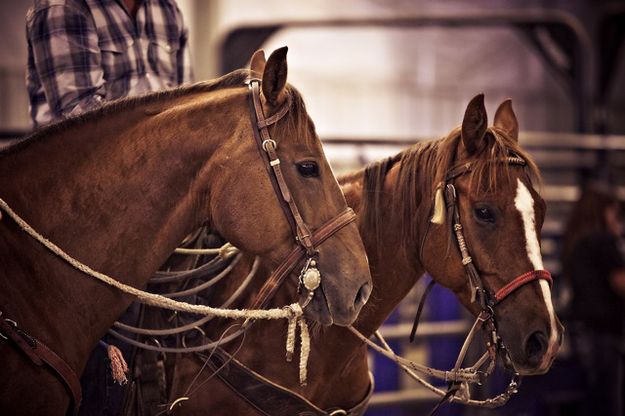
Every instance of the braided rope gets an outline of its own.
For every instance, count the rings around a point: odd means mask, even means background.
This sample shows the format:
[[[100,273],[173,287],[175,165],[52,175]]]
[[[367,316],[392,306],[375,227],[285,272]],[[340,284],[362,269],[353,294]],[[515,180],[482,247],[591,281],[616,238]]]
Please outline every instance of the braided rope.
[[[307,385],[307,364],[310,352],[310,337],[307,322],[303,319],[299,319],[300,333],[300,360],[299,365],[300,385],[305,386]]]
[[[350,331],[374,350],[389,359],[393,361],[401,368],[412,378],[424,387],[439,397],[446,397],[448,392],[435,386],[417,373],[418,372],[448,381],[460,382],[461,386],[461,394],[452,395],[446,399],[450,402],[461,403],[466,405],[489,408],[495,408],[500,407],[507,403],[511,396],[517,393],[518,383],[516,377],[512,379],[503,392],[493,397],[482,400],[471,399],[469,393],[468,387],[469,383],[476,384],[480,384],[482,380],[477,375],[478,368],[485,363],[485,355],[474,366],[467,369],[459,368],[452,371],[442,371],[423,366],[398,356],[386,342],[379,332],[374,333],[383,346],[381,347],[362,334],[352,326],[346,327]]]
[[[177,301],[157,294],[147,292],[125,284],[103,273],[93,270],[88,266],[72,257],[52,242],[41,235],[16,213],[9,206],[4,200],[0,197],[0,208],[6,212],[19,226],[26,233],[54,254],[65,261],[79,271],[130,295],[136,296],[139,302],[153,306],[176,311],[215,316],[232,319],[264,319],[268,320],[285,319],[289,320],[289,326],[294,326],[298,321],[303,322],[303,309],[299,303],[294,303],[281,308],[265,310],[233,309],[223,309]],[[309,343],[307,326],[300,324],[302,331],[301,338],[302,344],[307,338]],[[287,346],[289,337],[294,346],[294,332],[287,337]],[[300,366],[307,366],[307,363],[300,363]],[[308,358],[303,353],[301,357]]]
[[[195,255],[219,255],[223,259],[227,259],[233,255],[239,253],[239,249],[230,244],[231,243],[226,243],[218,248],[184,248],[182,247],[176,248],[174,252],[178,254]]]

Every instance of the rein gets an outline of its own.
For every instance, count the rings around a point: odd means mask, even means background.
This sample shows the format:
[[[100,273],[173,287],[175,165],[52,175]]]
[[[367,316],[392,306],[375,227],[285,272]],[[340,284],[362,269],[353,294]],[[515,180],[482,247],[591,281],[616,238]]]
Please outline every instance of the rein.
[[[553,283],[551,275],[547,270],[533,270],[516,277],[510,282],[493,293],[486,289],[482,278],[474,264],[466,243],[460,218],[456,189],[453,183],[455,179],[471,171],[473,167],[470,162],[450,168],[442,183],[437,187],[434,199],[436,204],[444,203],[451,226],[450,230],[456,241],[471,293],[471,302],[479,305],[480,311],[467,335],[453,369],[449,371],[440,370],[425,366],[406,359],[396,354],[377,330],[374,334],[380,344],[375,343],[351,326],[348,329],[377,352],[392,360],[418,382],[441,398],[429,415],[433,415],[441,405],[447,402],[456,402],[468,405],[490,408],[503,406],[517,390],[520,383],[520,376],[516,371],[504,392],[494,397],[483,400],[475,400],[470,398],[469,384],[480,384],[493,372],[498,355],[509,358],[507,350],[498,332],[495,318],[494,307],[524,285],[540,279]],[[472,367],[462,368],[468,348],[476,334],[481,330],[485,331],[485,339],[487,350]],[[434,280],[427,285],[419,305],[410,337],[410,342],[414,339],[419,319],[427,296],[434,284]],[[431,384],[419,374],[436,378],[449,383],[446,391]],[[513,165],[526,166],[525,160],[515,155],[506,158],[500,162]],[[420,257],[425,241],[424,237],[419,252]],[[433,218],[430,222],[444,223]]]

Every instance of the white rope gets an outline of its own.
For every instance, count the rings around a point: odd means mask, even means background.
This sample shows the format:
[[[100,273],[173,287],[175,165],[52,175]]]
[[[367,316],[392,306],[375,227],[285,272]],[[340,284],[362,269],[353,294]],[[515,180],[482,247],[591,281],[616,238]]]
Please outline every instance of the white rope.
[[[310,336],[308,326],[304,319],[292,319],[288,321],[287,337],[286,344],[286,361],[291,363],[294,352],[297,324],[299,324],[300,332],[300,354],[299,373],[300,385],[305,386],[307,385],[307,364],[310,352]]]
[[[286,342],[286,361],[291,363],[294,352],[295,345],[296,325],[296,320],[289,320],[288,322]]]
[[[441,373],[446,373],[452,375],[452,372],[432,369],[404,359],[396,354],[377,330],[375,336],[383,343],[381,347],[366,337],[352,326],[346,327],[355,335],[373,349],[393,361],[412,378],[424,387],[440,397],[444,397],[447,392],[435,386],[415,372],[416,371],[439,378],[432,372]],[[518,385],[513,379],[504,392],[496,396],[482,400],[471,399],[467,384],[472,383],[480,384],[481,380],[472,380],[470,372],[476,370],[477,364],[464,374],[462,369],[457,370],[455,377],[445,377],[446,380],[453,379],[462,380],[461,394],[452,395],[449,399],[450,402],[460,403],[473,406],[492,408],[501,407],[510,399],[511,395],[516,393]],[[484,356],[478,361],[479,365],[483,364]],[[466,379],[462,376],[469,376]]]
[[[29,235],[53,253],[81,272],[97,279],[123,292],[137,297],[139,302],[153,306],[171,310],[206,315],[212,315],[224,318],[235,319],[265,319],[269,320],[284,319],[289,320],[289,328],[296,325],[298,321],[303,322],[303,310],[299,303],[294,303],[285,307],[266,310],[228,309],[223,309],[177,301],[157,294],[147,292],[125,284],[107,275],[94,270],[88,266],[72,257],[56,245],[41,235],[16,213],[10,207],[4,200],[0,197],[0,207]],[[302,343],[308,338],[307,326],[300,324],[302,330],[301,339]],[[307,359],[308,355],[301,354],[301,358]],[[299,365],[306,367],[307,361]],[[295,335],[293,330],[293,349]]]
[[[219,248],[181,248],[183,247],[176,248],[174,252],[178,254],[195,255],[219,255],[222,259],[227,259],[233,255],[239,253],[239,249],[234,246],[228,242]]]
[[[307,364],[310,352],[310,337],[308,327],[306,321],[303,319],[299,319],[300,333],[300,361],[299,365],[300,385],[305,386],[307,385]]]

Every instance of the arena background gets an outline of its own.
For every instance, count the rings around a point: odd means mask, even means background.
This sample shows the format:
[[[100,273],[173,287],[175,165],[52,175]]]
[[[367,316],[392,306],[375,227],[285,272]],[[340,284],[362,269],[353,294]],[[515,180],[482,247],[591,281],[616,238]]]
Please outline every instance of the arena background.
[[[296,0],[177,0],[189,24],[196,80],[209,79],[245,64],[252,51],[262,46],[267,52],[283,45],[289,46],[289,79],[302,93],[337,174],[394,153],[413,142],[443,135],[459,123],[469,98],[483,91],[490,115],[504,98],[512,98],[521,127],[521,142],[536,159],[545,177],[542,192],[549,206],[543,234],[543,247],[546,265],[556,276],[555,302],[565,315],[569,292],[557,278],[560,267],[557,259],[563,224],[572,202],[578,198],[580,183],[600,166],[606,166],[621,198],[625,198],[625,2],[566,0],[480,0],[470,1]],[[383,329],[404,354],[421,362],[448,367],[453,360],[469,321],[450,293],[438,289],[430,299],[418,343],[408,346],[407,335],[421,287],[416,287]],[[26,49],[24,19],[31,0],[0,1],[0,145],[17,140],[30,130],[25,82]],[[549,374],[525,379],[520,393],[503,409],[491,411],[450,406],[440,412],[447,415],[574,415],[582,392],[579,370],[566,344]],[[377,387],[369,415],[409,415],[430,408],[435,399],[401,374],[390,362],[371,356]],[[506,383],[503,378],[484,385],[484,394],[497,391]]]

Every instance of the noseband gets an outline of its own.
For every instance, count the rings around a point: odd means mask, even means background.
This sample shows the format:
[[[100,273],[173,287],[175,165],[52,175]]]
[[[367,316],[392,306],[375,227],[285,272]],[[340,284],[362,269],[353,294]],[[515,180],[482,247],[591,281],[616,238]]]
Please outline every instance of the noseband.
[[[291,228],[297,245],[272,274],[263,286],[257,296],[253,305],[253,309],[264,307],[275,291],[294,268],[306,256],[307,260],[299,275],[299,291],[304,287],[308,292],[307,297],[301,307],[306,307],[312,299],[315,290],[321,285],[321,274],[317,267],[318,246],[325,240],[356,219],[354,211],[349,208],[328,221],[312,232],[302,217],[292,196],[281,169],[281,163],[276,152],[277,148],[277,142],[271,138],[268,127],[276,123],[288,113],[291,101],[290,95],[287,95],[287,101],[276,113],[265,119],[260,97],[260,80],[250,78],[247,82],[249,89],[249,102],[255,140],[262,159],[265,161],[272,185]]]

